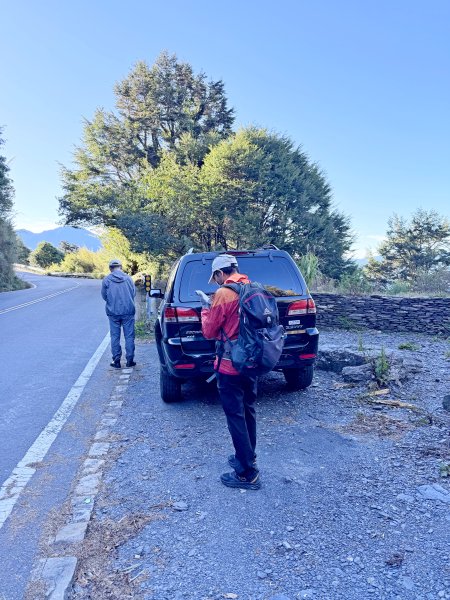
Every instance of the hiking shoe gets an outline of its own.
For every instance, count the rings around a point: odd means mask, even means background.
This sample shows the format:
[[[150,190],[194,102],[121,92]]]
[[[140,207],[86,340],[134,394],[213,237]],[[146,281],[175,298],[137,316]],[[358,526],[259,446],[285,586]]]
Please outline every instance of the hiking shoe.
[[[233,488],[247,489],[256,490],[260,489],[261,485],[260,477],[258,473],[250,479],[240,476],[235,472],[225,473],[220,477],[221,481],[225,486]]]
[[[119,359],[118,361],[114,361],[110,363],[110,366],[117,369],[121,369],[121,364]]]
[[[235,471],[240,467],[240,463],[239,462],[234,454],[233,454],[228,457],[228,463]],[[256,457],[253,461],[253,467],[257,468],[256,467]]]
[[[132,367],[136,366],[136,362],[133,361],[135,360],[128,360],[126,363],[126,367]]]

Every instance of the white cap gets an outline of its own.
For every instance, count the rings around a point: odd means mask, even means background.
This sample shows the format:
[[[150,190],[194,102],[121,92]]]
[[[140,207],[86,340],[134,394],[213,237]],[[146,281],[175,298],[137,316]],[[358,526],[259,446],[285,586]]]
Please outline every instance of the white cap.
[[[121,261],[117,259],[114,259],[109,262],[109,267],[112,268],[121,267],[122,265]]]
[[[208,283],[213,283],[213,276],[215,272],[224,268],[229,267],[239,267],[236,259],[234,256],[226,254],[221,254],[214,259],[212,263],[212,269],[211,276]]]

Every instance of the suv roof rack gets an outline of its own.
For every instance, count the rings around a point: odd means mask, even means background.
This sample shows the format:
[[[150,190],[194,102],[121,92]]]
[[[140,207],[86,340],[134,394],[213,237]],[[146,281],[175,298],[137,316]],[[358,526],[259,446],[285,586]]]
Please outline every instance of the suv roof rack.
[[[219,251],[218,254],[227,254],[236,255],[253,254],[262,250],[279,250],[279,248],[273,244],[267,244],[259,248],[253,249],[231,249]],[[186,252],[186,256],[190,254],[195,253],[195,249],[196,248],[192,247]],[[198,251],[203,254],[207,251]]]
[[[264,244],[261,249],[266,250],[271,249],[275,250],[279,250],[279,248],[273,244]]]

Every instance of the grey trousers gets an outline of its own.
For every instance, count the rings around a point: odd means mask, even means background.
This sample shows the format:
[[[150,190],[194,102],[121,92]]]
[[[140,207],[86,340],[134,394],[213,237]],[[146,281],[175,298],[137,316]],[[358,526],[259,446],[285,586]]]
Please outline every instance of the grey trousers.
[[[133,361],[135,350],[135,345],[134,341],[135,337],[135,315],[124,315],[122,316],[109,316],[111,347],[113,361],[119,361],[122,355],[122,350],[120,342],[121,329],[122,327],[125,341],[125,353],[127,361]]]

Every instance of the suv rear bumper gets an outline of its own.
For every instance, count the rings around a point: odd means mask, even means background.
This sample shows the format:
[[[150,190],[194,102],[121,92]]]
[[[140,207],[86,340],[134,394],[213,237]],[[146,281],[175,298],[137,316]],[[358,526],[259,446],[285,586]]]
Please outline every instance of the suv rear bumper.
[[[204,378],[214,373],[215,352],[189,354],[183,351],[181,338],[177,338],[167,338],[157,341],[159,353],[164,353],[164,364],[171,375],[179,379],[184,380],[195,378]],[[288,368],[297,369],[314,364],[317,357],[319,333],[316,327],[305,329],[306,340],[304,336],[301,344],[296,341],[290,342],[288,337],[280,360],[273,370],[278,371]]]

